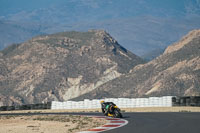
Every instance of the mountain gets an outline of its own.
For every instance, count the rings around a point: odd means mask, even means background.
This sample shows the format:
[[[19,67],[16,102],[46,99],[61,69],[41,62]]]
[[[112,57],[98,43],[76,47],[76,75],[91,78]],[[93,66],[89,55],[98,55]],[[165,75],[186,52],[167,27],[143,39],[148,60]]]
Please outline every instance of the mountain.
[[[141,56],[141,58],[148,62],[149,61],[153,60],[154,59],[164,53],[164,49],[155,49],[151,51],[150,52],[145,54]]]
[[[9,44],[21,42],[41,33],[51,34],[53,33],[67,31],[88,31],[88,29],[104,29],[110,33],[123,47],[140,56],[148,53],[156,49],[165,49],[169,44],[173,43],[189,31],[195,29],[200,28],[200,5],[199,0],[164,0],[160,1],[156,0],[109,0],[59,0],[55,1],[49,0],[41,0],[43,1],[35,0],[0,0],[0,21],[11,21],[13,26],[16,23],[26,29],[28,28],[23,23],[30,24],[29,28],[33,27],[30,25],[36,25],[35,29],[40,29],[35,31],[33,35],[28,32],[21,32],[21,27],[15,32],[7,28],[0,33],[0,40],[5,40],[0,43],[0,47],[4,48]]]
[[[2,49],[8,46],[13,43],[19,43],[24,42],[24,41],[29,39],[34,36],[41,34],[43,34],[43,33],[39,31],[41,30],[39,25],[35,24],[28,23],[19,23],[11,21],[1,21],[0,19],[0,49]]]
[[[183,96],[200,95],[200,87],[199,89],[200,83],[200,30],[193,30],[185,36],[179,41],[169,46],[162,55],[151,61],[145,64],[138,65],[132,69],[129,73],[125,75],[121,75],[121,76],[106,83],[102,85],[96,89],[88,93],[74,99],[75,100],[81,100],[87,98],[91,99],[93,98],[116,97],[138,97],[161,96],[169,95],[176,96]]]
[[[144,62],[141,58],[133,54],[118,44],[119,43],[106,32],[102,30],[91,30],[87,32],[64,32],[55,34],[38,36],[24,43],[12,45],[0,52],[0,105],[6,105],[34,103],[40,103],[55,100],[64,101],[81,95],[91,91],[103,84],[130,71],[133,67]]]

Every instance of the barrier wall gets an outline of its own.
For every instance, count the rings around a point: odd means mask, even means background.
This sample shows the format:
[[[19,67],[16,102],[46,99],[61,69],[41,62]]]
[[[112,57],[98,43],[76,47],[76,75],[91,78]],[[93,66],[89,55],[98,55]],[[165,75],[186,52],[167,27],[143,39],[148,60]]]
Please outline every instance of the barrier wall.
[[[200,96],[187,96],[183,97],[174,97],[172,98],[173,106],[200,106]]]
[[[172,100],[173,96],[165,96],[163,97],[158,97],[140,98],[105,98],[104,101],[107,102],[112,102],[116,104],[119,108],[128,108],[145,107],[170,107],[173,105]],[[94,99],[92,100],[86,99],[83,101],[68,101],[64,102],[52,101],[51,108],[52,109],[90,109],[101,108],[101,106],[100,101],[103,99]]]
[[[182,106],[199,106],[200,108],[200,96],[190,96],[180,97],[168,96],[162,96],[164,97],[159,97],[139,98],[108,98],[104,99],[106,103],[107,102],[112,102],[116,104],[119,108],[128,108],[147,107],[163,107]],[[70,101],[62,102],[54,101],[46,103],[34,104],[21,105],[9,106],[2,106],[0,107],[0,111],[22,110],[28,110],[47,109],[94,109],[101,108],[100,101],[103,99],[94,99],[92,100],[86,99],[83,101]]]
[[[2,106],[0,107],[0,111],[5,111],[20,110],[39,110],[43,109],[41,110],[47,109],[51,109],[51,102],[49,102],[47,103],[33,104],[22,105],[8,106]]]

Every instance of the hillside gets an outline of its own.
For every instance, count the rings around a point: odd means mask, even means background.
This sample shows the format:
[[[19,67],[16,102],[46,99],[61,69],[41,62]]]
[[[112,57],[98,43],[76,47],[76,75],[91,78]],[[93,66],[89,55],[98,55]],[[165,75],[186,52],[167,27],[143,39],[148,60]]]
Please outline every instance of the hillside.
[[[74,99],[79,100],[86,98],[90,98],[89,99],[93,98],[116,97],[140,97],[159,96],[170,95],[175,96],[200,95],[200,87],[199,89],[200,83],[200,30],[194,30],[189,33],[178,42],[171,45],[167,48],[163,54],[150,62],[136,66],[127,74],[119,77],[99,87],[95,90],[82,96]]]
[[[139,64],[144,62],[144,61],[121,46],[107,33],[101,30],[92,30],[88,32],[66,32],[36,37],[24,43],[12,45],[0,52],[0,105],[6,105],[30,103],[38,103],[56,100],[63,101],[82,95],[95,89],[101,85],[119,76],[129,72],[130,69]]]

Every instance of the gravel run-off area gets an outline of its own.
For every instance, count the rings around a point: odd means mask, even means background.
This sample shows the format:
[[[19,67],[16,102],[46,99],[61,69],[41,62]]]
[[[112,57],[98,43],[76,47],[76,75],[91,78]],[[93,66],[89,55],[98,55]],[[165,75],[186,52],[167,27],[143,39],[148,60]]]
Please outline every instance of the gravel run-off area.
[[[40,115],[20,116],[16,116],[14,115],[10,116],[6,115],[8,116],[0,116],[0,133],[74,133],[76,132],[83,131],[96,127],[103,125],[106,123],[106,120],[83,116],[63,115]]]

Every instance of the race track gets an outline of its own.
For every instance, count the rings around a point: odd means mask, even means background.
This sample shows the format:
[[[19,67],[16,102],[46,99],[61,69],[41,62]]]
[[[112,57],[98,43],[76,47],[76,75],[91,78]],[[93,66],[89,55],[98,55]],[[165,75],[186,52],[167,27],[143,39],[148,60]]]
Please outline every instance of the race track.
[[[105,133],[200,133],[200,113],[126,113],[124,114],[125,118],[125,119],[129,121],[128,125],[125,126],[120,128],[104,132]]]
[[[115,129],[103,132],[104,133],[200,133],[200,113],[185,113],[179,112],[181,113],[123,113],[124,117],[123,119],[127,120],[129,123],[125,126]],[[63,114],[82,115],[89,115],[102,116],[102,114],[100,113],[40,113],[40,115],[47,114]],[[24,114],[14,114],[17,115],[26,115]],[[0,114],[1,115],[9,115],[7,114]],[[25,114],[28,115],[35,115],[33,114]]]

